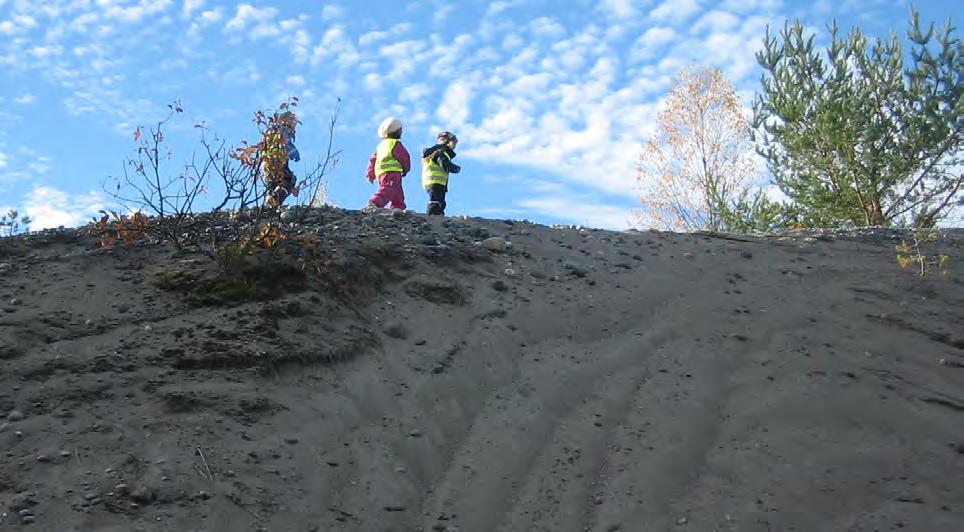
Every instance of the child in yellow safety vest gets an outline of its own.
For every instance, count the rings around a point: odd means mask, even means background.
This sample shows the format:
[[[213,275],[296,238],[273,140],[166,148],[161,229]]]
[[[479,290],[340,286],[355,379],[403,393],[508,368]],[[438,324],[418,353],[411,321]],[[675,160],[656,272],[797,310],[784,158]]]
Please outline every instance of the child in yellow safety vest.
[[[434,146],[423,150],[422,161],[422,184],[429,196],[427,215],[444,215],[446,204],[445,198],[448,188],[449,175],[461,172],[460,167],[451,161],[456,155],[454,150],[458,142],[457,137],[452,132],[444,131],[437,136],[438,143]]]
[[[370,184],[377,179],[379,183],[378,191],[371,197],[365,210],[369,211],[381,208],[390,203],[392,208],[406,209],[402,179],[410,170],[410,155],[399,139],[402,133],[402,124],[397,118],[388,118],[379,126],[378,133],[382,139],[370,159],[367,171],[367,177]]]

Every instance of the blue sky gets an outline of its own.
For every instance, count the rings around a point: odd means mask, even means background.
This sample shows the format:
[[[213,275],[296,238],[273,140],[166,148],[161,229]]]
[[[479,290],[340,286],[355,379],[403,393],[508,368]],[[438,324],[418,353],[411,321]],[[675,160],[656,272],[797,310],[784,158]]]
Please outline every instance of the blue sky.
[[[403,141],[414,154],[432,143],[439,128],[457,132],[462,173],[450,185],[448,214],[527,219],[544,223],[580,224],[619,229],[627,227],[637,204],[633,163],[678,68],[689,63],[719,66],[734,83],[748,106],[758,86],[760,73],[754,58],[767,25],[779,27],[795,17],[817,32],[833,17],[843,29],[858,26],[871,35],[905,34],[911,3],[891,0],[506,0],[487,2],[427,0],[279,1],[153,0],[0,0],[0,208],[17,208],[36,219],[33,229],[83,223],[111,202],[100,188],[106,178],[122,172],[122,160],[134,150],[133,131],[164,116],[167,103],[179,98],[186,112],[169,127],[174,148],[170,171],[189,158],[195,135],[192,125],[200,120],[232,142],[253,138],[252,112],[272,107],[290,95],[301,97],[299,143],[304,159],[295,172],[324,154],[327,119],[338,97],[342,101],[335,143],[344,153],[330,180],[331,199],[342,208],[361,208],[374,189],[363,177],[367,160],[377,141],[375,131],[382,118],[394,114],[406,124]],[[928,0],[917,3],[924,21],[943,21],[954,12],[952,0]],[[409,208],[423,210],[426,199],[416,170],[404,181]]]

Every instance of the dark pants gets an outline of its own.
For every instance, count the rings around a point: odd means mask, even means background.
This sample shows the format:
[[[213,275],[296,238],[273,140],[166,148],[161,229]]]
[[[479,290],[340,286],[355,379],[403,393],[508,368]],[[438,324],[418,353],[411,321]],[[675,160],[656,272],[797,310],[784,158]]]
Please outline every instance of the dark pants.
[[[444,215],[444,211],[446,206],[445,196],[447,192],[447,186],[445,185],[433,184],[428,187],[427,191],[429,195],[429,201],[427,209],[427,215]]]

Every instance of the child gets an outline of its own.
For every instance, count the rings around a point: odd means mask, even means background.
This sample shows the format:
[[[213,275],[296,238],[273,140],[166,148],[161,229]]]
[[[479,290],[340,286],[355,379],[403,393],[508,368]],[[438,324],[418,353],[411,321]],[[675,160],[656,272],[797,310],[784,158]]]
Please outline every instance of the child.
[[[429,196],[427,215],[443,215],[446,204],[445,197],[447,189],[449,174],[460,173],[460,167],[451,161],[456,155],[454,150],[458,142],[457,137],[452,132],[444,131],[437,135],[438,144],[423,151],[422,162],[422,184]]]
[[[392,208],[405,209],[404,191],[402,187],[402,179],[410,170],[410,154],[399,140],[402,134],[402,124],[397,118],[388,118],[382,122],[378,130],[378,134],[382,139],[370,159],[367,171],[367,179],[371,183],[378,179],[379,185],[378,191],[372,196],[364,210],[369,212],[382,208],[390,202]]]

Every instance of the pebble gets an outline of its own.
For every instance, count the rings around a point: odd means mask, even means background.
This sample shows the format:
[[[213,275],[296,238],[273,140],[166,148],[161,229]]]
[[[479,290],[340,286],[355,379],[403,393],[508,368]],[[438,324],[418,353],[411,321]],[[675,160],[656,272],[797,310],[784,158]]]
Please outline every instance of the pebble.
[[[24,524],[30,524],[34,523],[36,519],[35,516],[31,515],[27,515],[22,517],[21,518],[21,522]]]
[[[299,438],[291,437],[287,437],[283,440],[287,443],[291,445],[297,444],[299,440],[297,439]]]
[[[751,252],[747,251],[741,251],[740,254],[741,257],[745,259],[750,259],[754,256],[753,255]]]
[[[143,329],[146,332],[150,332],[153,330],[151,325],[145,325]]]
[[[9,429],[9,428],[11,425],[10,423],[6,422],[2,423],[0,423],[0,433],[2,433]]]
[[[46,455],[42,454],[36,456],[36,460],[39,462],[44,463],[50,462],[50,457]]]
[[[684,525],[688,523],[688,519],[686,517],[682,517],[677,520],[677,525]]]
[[[7,420],[11,422],[16,422],[21,421],[26,418],[23,413],[17,410],[12,410],[7,416]]]
[[[422,432],[418,430],[413,430],[409,432],[409,436],[417,438],[422,436]]]
[[[60,456],[66,458],[71,456],[73,454],[68,450],[63,450],[60,452]]]

